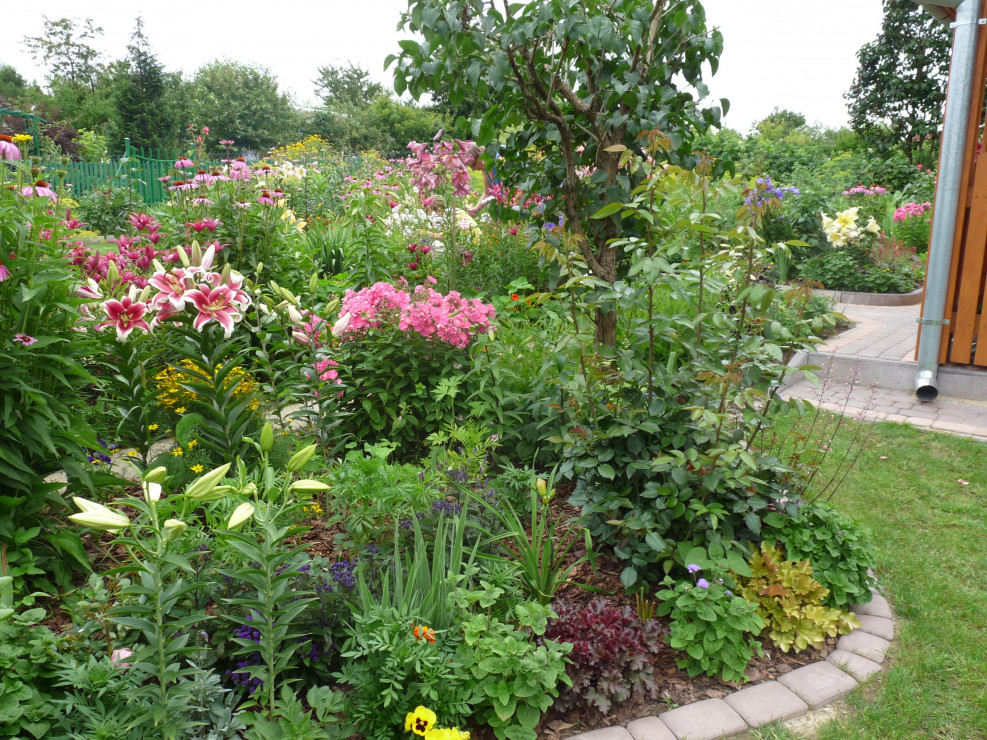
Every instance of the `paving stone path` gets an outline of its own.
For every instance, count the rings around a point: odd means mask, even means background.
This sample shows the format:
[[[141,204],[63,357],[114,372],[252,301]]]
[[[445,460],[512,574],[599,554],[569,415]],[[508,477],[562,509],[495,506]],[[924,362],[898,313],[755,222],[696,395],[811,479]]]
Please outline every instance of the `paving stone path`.
[[[987,402],[942,396],[930,403],[919,402],[914,393],[881,386],[880,382],[867,386],[860,383],[852,370],[846,371],[847,360],[863,362],[881,361],[914,368],[919,305],[896,307],[840,304],[835,308],[856,323],[853,328],[833,338],[817,349],[818,355],[841,361],[842,371],[834,372],[817,387],[804,380],[790,386],[783,395],[812,401],[822,408],[865,419],[906,423],[917,427],[973,437],[987,442]],[[821,375],[827,375],[827,363],[823,360]],[[987,372],[983,381],[987,387]]]

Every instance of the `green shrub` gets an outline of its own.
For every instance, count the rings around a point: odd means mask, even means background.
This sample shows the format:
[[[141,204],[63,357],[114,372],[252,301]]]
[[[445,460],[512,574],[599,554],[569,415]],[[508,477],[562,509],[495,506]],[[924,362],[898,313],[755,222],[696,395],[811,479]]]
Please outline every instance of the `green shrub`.
[[[855,603],[866,603],[872,599],[871,589],[877,582],[867,571],[875,564],[876,552],[868,529],[826,503],[803,505],[795,516],[784,516],[778,525],[765,532],[766,539],[783,547],[789,559],[808,560],[812,564],[813,578],[830,591],[823,603],[834,608],[844,608]]]
[[[758,607],[727,589],[718,578],[711,581],[699,578],[696,585],[686,581],[676,583],[670,578],[666,578],[656,596],[660,602],[655,613],[660,616],[670,615],[669,646],[685,653],[676,663],[692,676],[702,673],[711,676],[718,676],[725,681],[746,681],[745,669],[755,653],[760,656],[761,648],[755,638],[764,627],[764,622],[758,614]]]

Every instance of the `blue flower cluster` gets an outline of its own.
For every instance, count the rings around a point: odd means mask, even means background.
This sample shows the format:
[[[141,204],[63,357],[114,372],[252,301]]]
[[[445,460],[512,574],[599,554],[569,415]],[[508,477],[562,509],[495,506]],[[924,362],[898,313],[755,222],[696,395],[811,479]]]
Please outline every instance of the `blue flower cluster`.
[[[760,207],[774,200],[782,201],[786,194],[795,195],[800,195],[800,191],[798,187],[792,186],[787,186],[783,187],[774,185],[770,177],[764,177],[755,179],[755,187],[752,189],[748,189],[749,194],[745,199],[745,204]]]

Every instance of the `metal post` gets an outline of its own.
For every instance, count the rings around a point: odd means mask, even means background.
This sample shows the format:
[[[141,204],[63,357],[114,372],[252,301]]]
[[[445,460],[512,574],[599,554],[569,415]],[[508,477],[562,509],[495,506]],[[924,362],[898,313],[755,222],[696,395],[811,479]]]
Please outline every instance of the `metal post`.
[[[916,394],[920,401],[934,401],[939,394],[938,383],[939,357],[943,325],[949,322],[944,318],[955,232],[957,227],[962,228],[962,214],[959,207],[961,198],[960,187],[967,149],[966,135],[971,106],[975,60],[981,22],[980,15],[981,0],[963,0],[957,8],[956,22],[952,24],[954,36],[935,200],[933,226],[930,241],[923,316],[918,319],[921,329],[917,355]]]

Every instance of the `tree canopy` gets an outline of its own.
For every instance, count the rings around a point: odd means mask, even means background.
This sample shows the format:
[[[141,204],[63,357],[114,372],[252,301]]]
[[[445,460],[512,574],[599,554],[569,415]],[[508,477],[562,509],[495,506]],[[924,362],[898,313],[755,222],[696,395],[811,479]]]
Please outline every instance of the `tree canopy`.
[[[472,94],[494,103],[483,109],[472,125],[478,141],[506,154],[497,167],[505,182],[517,187],[560,189],[562,197],[552,201],[564,210],[566,225],[593,274],[612,285],[621,269],[622,250],[611,242],[626,228],[615,213],[607,218],[591,218],[606,205],[626,202],[640,177],[620,168],[620,146],[642,153],[645,133],[658,130],[668,139],[672,157],[688,158],[694,131],[719,122],[720,108],[700,109],[698,104],[708,93],[702,79],[705,67],[715,70],[723,42],[719,31],[707,29],[704,8],[699,0],[536,0],[523,4],[505,2],[502,7],[484,0],[411,0],[399,26],[416,37],[400,41],[400,54],[389,58],[387,64],[395,64],[395,88],[399,95],[408,90],[416,99],[427,91],[446,90],[453,106]],[[612,310],[599,310],[596,316],[596,337],[600,344],[612,345],[616,338],[616,317]],[[596,169],[591,177],[580,177],[581,168]]]
[[[852,128],[862,137],[882,149],[901,148],[911,161],[927,139],[934,141],[941,126],[950,59],[950,38],[948,30],[912,0],[883,0],[884,15],[881,32],[875,40],[863,46],[858,52],[858,72],[850,89],[845,95]]]

